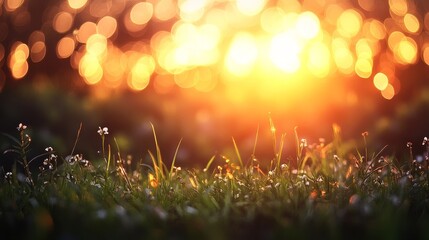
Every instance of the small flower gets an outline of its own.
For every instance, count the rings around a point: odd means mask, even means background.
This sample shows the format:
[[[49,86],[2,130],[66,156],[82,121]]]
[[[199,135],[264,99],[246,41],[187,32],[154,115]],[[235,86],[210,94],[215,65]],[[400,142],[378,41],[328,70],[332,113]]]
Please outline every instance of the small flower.
[[[82,165],[80,166],[87,167],[91,164],[90,163],[89,161],[85,159],[82,159],[78,162]]]
[[[20,122],[17,128],[18,131],[21,131],[26,129],[27,127],[27,126],[21,123]]]
[[[52,152],[53,150],[53,148],[52,147],[49,147],[45,148],[45,151],[48,152]]]
[[[407,148],[412,148],[412,143],[411,142],[407,142],[407,146],[406,144]]]
[[[108,128],[106,127],[102,127],[104,128],[99,127],[99,130],[96,132],[101,136],[110,134],[108,132]]]
[[[427,144],[429,141],[427,137],[424,137],[422,144],[423,146]]]
[[[287,164],[281,164],[281,170],[286,171],[284,170],[288,170],[288,168]]]
[[[369,135],[368,131],[366,131],[362,133],[363,138],[364,137],[367,137]]]
[[[308,146],[307,141],[306,139],[301,139],[300,144],[300,148],[304,148]]]
[[[12,172],[6,172],[5,177],[4,175],[5,179],[6,180],[10,182],[12,179],[12,174],[13,176]]]

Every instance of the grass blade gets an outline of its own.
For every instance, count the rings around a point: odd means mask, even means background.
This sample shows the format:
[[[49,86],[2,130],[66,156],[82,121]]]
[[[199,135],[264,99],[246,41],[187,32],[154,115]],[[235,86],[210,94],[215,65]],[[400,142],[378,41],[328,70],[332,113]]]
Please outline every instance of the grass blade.
[[[217,155],[213,155],[209,160],[206,165],[206,167],[202,170],[205,172],[207,172],[209,168],[214,160],[216,156]]]
[[[82,128],[82,122],[81,122],[78,130],[74,144],[74,145],[70,154],[72,156],[74,152],[77,145],[78,139],[79,139]]]
[[[176,148],[172,161],[170,169],[169,176],[171,176],[173,169],[175,166],[175,164],[179,148],[183,139],[184,138],[181,138]]]
[[[165,177],[164,174],[164,170],[165,164],[163,162],[160,149],[157,138],[156,132],[153,124],[151,123],[150,123],[152,130],[154,138],[155,145],[156,151],[156,156],[157,164],[159,171],[159,177],[160,175],[163,179]]]
[[[241,168],[243,168],[243,164],[242,160],[238,147],[234,138],[232,136],[232,139],[234,147],[236,154],[237,157]]]

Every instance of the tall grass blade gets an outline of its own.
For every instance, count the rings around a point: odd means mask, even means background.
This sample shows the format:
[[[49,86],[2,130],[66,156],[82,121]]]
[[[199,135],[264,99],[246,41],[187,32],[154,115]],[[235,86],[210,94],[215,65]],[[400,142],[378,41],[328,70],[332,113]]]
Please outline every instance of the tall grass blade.
[[[281,137],[279,145],[279,149],[276,155],[276,161],[277,159],[276,165],[276,169],[279,170],[280,168],[280,164],[282,156],[282,154],[284,146],[285,138],[286,134],[284,132],[281,136]]]
[[[131,181],[129,179],[125,169],[123,165],[122,157],[121,157],[119,145],[115,137],[114,140],[117,148],[118,160],[119,164],[119,168],[121,175],[125,180],[130,191],[132,188]]]
[[[156,150],[156,154],[157,164],[159,171],[159,177],[160,175],[163,179],[165,177],[164,175],[164,171],[165,165],[163,162],[161,153],[159,145],[157,138],[156,132],[153,124],[151,123],[150,123],[152,130],[154,138],[155,146]]]
[[[206,167],[202,170],[205,172],[207,172],[209,168],[214,160],[216,156],[217,155],[213,155],[209,160],[206,165]]]
[[[184,138],[181,138],[176,148],[172,161],[169,173],[169,175],[170,177],[172,173],[175,166],[175,161],[176,163],[177,156],[181,143],[183,139]]]
[[[252,158],[256,156],[255,153],[256,155],[256,148],[259,136],[259,124],[258,124],[256,133],[255,138],[255,140],[252,152]]]
[[[106,174],[106,182],[109,175],[110,166],[111,160],[111,147],[109,143],[108,146],[108,151],[107,162],[105,176]]]
[[[155,157],[151,151],[149,149],[148,152],[152,161],[153,165],[154,173],[155,173],[155,177],[158,181],[159,180],[159,176],[160,176],[159,172],[159,168],[157,164],[157,161]]]
[[[273,150],[275,154],[277,147],[276,133],[276,129],[271,116],[271,113],[269,113],[269,118],[270,130],[272,135],[273,141]]]
[[[82,123],[81,121],[79,128],[77,132],[76,138],[74,144],[74,145],[70,154],[72,156],[74,153],[75,149],[77,145],[78,139],[79,139],[82,128]]]
[[[232,139],[236,155],[239,162],[241,168],[243,168],[243,163],[238,147],[234,138],[232,136]]]
[[[296,165],[297,163],[297,167],[298,169],[301,163],[301,156],[302,158],[301,153],[300,142],[297,129],[299,128],[296,125],[294,128],[294,133],[296,146],[297,158]]]

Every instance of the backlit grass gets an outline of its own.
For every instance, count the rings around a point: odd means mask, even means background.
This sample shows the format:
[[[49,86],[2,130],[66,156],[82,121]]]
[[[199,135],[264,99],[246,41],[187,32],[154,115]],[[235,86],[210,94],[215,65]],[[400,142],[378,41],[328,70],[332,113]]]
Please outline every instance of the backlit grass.
[[[301,138],[295,128],[296,156],[283,156],[284,134],[279,136],[273,123],[270,119],[274,155],[273,159],[259,159],[255,152],[258,139],[258,130],[255,136],[255,145],[251,156],[242,156],[236,142],[232,139],[234,152],[231,156],[215,155],[207,160],[204,168],[186,169],[176,164],[176,157],[181,145],[179,141],[168,167],[159,146],[155,129],[152,125],[156,151],[148,150],[146,159],[133,159],[129,156],[123,156],[116,140],[110,137],[108,128],[99,128],[101,147],[99,159],[87,159],[84,155],[75,152],[81,129],[77,133],[76,142],[70,153],[62,155],[50,147],[40,151],[40,155],[29,159],[28,152],[32,144],[26,125],[20,124],[16,134],[5,134],[11,147],[3,153],[4,161],[13,161],[12,168],[2,167],[0,183],[0,221],[1,234],[14,238],[43,239],[47,238],[64,239],[117,239],[121,238],[140,239],[156,238],[191,239],[257,238],[266,239],[278,238],[351,239],[373,238],[380,239],[428,239],[429,176],[428,165],[429,143],[426,137],[421,144],[427,148],[423,155],[414,157],[411,142],[403,150],[408,151],[409,159],[397,159],[385,155],[382,148],[377,152],[371,152],[366,144],[368,133],[361,134],[365,143],[363,149],[351,149],[341,142],[339,127],[334,126],[334,140],[330,143],[320,142],[312,144]]]

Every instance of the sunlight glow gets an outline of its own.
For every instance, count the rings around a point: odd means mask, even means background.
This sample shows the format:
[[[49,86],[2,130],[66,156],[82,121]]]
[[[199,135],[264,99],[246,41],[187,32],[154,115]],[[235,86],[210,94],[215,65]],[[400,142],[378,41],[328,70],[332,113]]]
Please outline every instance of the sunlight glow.
[[[237,0],[236,3],[238,9],[242,14],[246,15],[253,16],[257,14],[262,11],[266,3],[266,0]]]
[[[352,9],[351,9],[344,11],[339,17],[337,21],[337,29],[338,31],[342,36],[350,38],[356,36],[359,32],[362,26],[362,16],[356,11]]]
[[[87,2],[87,0],[68,0],[68,3],[71,8],[75,9],[79,9],[85,6]]]
[[[322,78],[326,77],[329,73],[331,67],[330,62],[331,62],[330,57],[330,53],[329,48],[324,44],[319,42],[315,42],[309,49],[309,59],[307,68],[318,78]]]
[[[74,20],[72,14],[68,12],[63,11],[56,14],[53,20],[53,28],[59,33],[64,33],[70,30],[72,26]]]
[[[97,30],[99,34],[103,35],[107,38],[111,38],[114,35],[117,30],[117,23],[116,19],[110,16],[105,16],[99,20],[97,24]]]
[[[389,79],[388,78],[384,73],[380,72],[374,76],[374,77],[373,81],[374,85],[378,90],[383,91],[386,89],[389,83]]]
[[[10,54],[9,63],[9,67],[11,71],[12,77],[16,79],[20,79],[24,77],[27,74],[29,67],[27,60],[29,56],[30,52],[29,47],[25,44],[21,42],[16,42],[12,48],[13,50]]]
[[[75,49],[75,44],[76,44],[74,39],[70,37],[64,37],[58,42],[57,46],[56,51],[58,57],[61,58],[66,58],[70,57],[73,53]]]
[[[301,61],[299,55],[301,52],[303,46],[301,44],[299,40],[293,33],[289,32],[285,32],[279,34],[274,37],[271,43],[270,52],[270,59],[274,64],[276,66],[283,71],[287,73],[292,73],[297,72],[301,65]]]
[[[5,0],[5,7],[7,11],[12,11],[10,12],[14,11],[20,7],[24,2],[24,0]]]
[[[145,89],[148,85],[152,74],[155,68],[155,63],[152,57],[148,55],[143,55],[134,65],[131,70],[131,74],[128,81],[129,86],[134,90],[139,91]]]
[[[311,39],[315,37],[316,37],[320,30],[320,25],[318,17],[313,13],[308,11],[299,15],[296,22],[296,29],[300,37],[304,39]]]
[[[237,76],[243,76],[249,74],[252,68],[255,63],[258,56],[258,50],[256,40],[253,36],[247,33],[238,33],[233,40],[229,48],[229,50],[226,56],[225,65],[228,71],[233,74]]]
[[[407,30],[412,33],[417,33],[420,29],[420,23],[418,19],[415,15],[408,13],[404,16],[403,22],[404,20],[404,24]]]
[[[147,23],[152,18],[153,14],[153,6],[151,3],[145,2],[140,2],[133,6],[133,7],[130,12],[130,18],[133,23],[137,25],[143,25]]]
[[[429,13],[420,11],[418,1],[402,0],[378,1],[374,0],[314,1],[282,0],[277,1],[259,0],[136,0],[130,1],[122,0],[108,1],[66,0],[43,12],[46,21],[38,29],[21,36],[8,46],[4,43],[0,44],[0,64],[4,62],[14,79],[24,78],[31,70],[29,63],[41,63],[52,50],[59,59],[69,59],[71,68],[79,73],[80,78],[87,84],[110,88],[128,88],[138,91],[145,89],[151,84],[156,92],[162,94],[182,88],[208,92],[219,86],[235,99],[244,99],[245,95],[257,92],[274,100],[273,92],[307,92],[309,88],[324,80],[331,81],[345,77],[371,79],[374,87],[379,90],[385,99],[392,99],[401,89],[395,68],[404,69],[421,61],[429,65],[429,39],[426,35],[429,30]],[[10,24],[0,24],[0,42],[10,38],[10,31],[24,32],[25,27],[33,20],[25,0],[0,0],[5,10],[2,14],[10,15]],[[44,38],[47,34],[55,36],[53,45]]]
[[[390,100],[395,96],[395,91],[394,87],[390,84],[388,84],[386,88],[380,92],[385,99]]]

